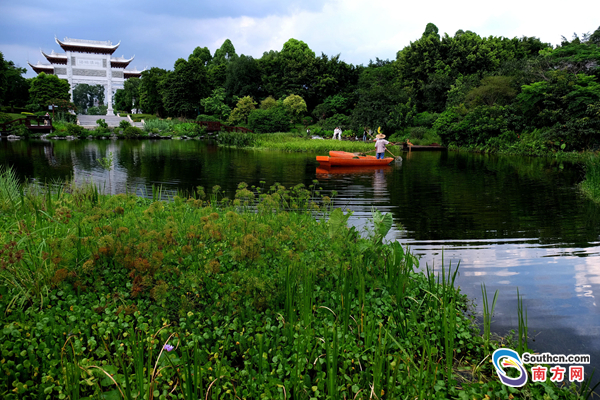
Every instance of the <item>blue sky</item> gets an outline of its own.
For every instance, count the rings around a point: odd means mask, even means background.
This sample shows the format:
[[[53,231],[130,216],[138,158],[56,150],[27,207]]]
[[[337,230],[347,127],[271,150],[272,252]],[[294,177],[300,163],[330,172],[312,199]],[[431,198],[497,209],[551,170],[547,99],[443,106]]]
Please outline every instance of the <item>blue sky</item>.
[[[573,4],[561,3],[557,6],[528,0],[508,0],[492,3],[470,0],[445,1],[435,0],[416,2],[380,0],[298,0],[172,1],[142,0],[120,1],[80,1],[0,0],[0,50],[6,59],[28,69],[27,77],[35,76],[26,63],[47,62],[39,52],[62,52],[53,37],[110,41],[121,44],[115,56],[136,57],[129,67],[139,69],[155,67],[170,69],[179,57],[187,58],[196,46],[207,47],[213,52],[229,37],[238,53],[260,58],[264,51],[279,50],[289,38],[305,41],[318,56],[323,52],[329,56],[340,54],[342,60],[355,64],[367,64],[372,58],[395,59],[396,52],[420,37],[428,22],[436,23],[441,34],[453,35],[458,29],[471,30],[483,36],[491,35],[508,37],[535,36],[546,42],[557,45],[563,35],[569,38],[575,33],[593,32],[600,23],[600,2],[596,0],[583,0]]]

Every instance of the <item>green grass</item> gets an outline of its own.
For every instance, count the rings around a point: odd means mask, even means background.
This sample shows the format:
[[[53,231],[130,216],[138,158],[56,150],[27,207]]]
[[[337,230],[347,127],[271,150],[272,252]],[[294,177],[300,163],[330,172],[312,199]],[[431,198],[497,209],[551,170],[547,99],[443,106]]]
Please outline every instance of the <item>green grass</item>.
[[[585,180],[580,184],[580,188],[585,195],[597,203],[600,203],[600,156],[597,154],[587,154],[585,158],[585,162],[586,170]]]
[[[306,399],[385,399],[510,398],[579,398],[574,388],[561,389],[550,383],[531,384],[519,390],[502,386],[485,360],[498,344],[491,341],[489,351],[469,312],[469,301],[454,284],[457,269],[419,272],[417,258],[396,242],[385,244],[382,239],[392,226],[392,218],[373,209],[372,233],[365,237],[347,225],[349,214],[330,208],[331,198],[317,196],[318,187],[250,187],[241,183],[233,199],[226,199],[217,185],[206,195],[202,187],[190,198],[176,196],[163,202],[157,189],[150,200],[126,194],[105,197],[95,186],[77,187],[67,183],[50,189],[17,183],[13,173],[4,170],[0,182],[9,189],[0,193],[0,307],[3,317],[0,333],[0,397],[7,399],[57,398]]]
[[[291,152],[317,152],[326,153],[333,150],[353,152],[374,152],[374,142],[350,141],[343,141],[327,139],[311,139],[296,133],[281,133],[261,134],[246,134],[236,133],[228,134],[220,133],[218,140],[229,145],[236,145],[239,147],[253,147],[259,149],[270,149]],[[392,152],[400,150],[392,146],[388,146]]]

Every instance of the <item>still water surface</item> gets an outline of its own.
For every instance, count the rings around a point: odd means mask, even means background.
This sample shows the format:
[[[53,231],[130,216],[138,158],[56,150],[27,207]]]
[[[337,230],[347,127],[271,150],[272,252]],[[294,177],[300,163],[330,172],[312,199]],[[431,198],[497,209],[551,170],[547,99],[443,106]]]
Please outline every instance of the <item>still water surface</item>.
[[[197,186],[211,188],[218,184],[230,198],[240,182],[267,187],[277,182],[287,187],[301,183],[309,186],[316,179],[324,194],[336,190],[335,205],[354,211],[351,223],[362,228],[372,208],[392,213],[396,227],[387,237],[407,245],[420,256],[422,266],[460,265],[458,282],[463,292],[475,300],[481,312],[481,284],[485,283],[491,298],[495,290],[500,290],[492,329],[502,335],[517,327],[517,287],[527,309],[532,349],[559,354],[591,354],[593,367],[600,370],[600,310],[596,297],[600,292],[600,207],[582,197],[576,187],[583,177],[582,166],[548,159],[469,154],[449,152],[416,152],[403,155],[404,163],[385,168],[356,170],[319,168],[315,155],[217,148],[198,141],[46,141],[12,142],[1,140],[0,145],[0,164],[13,166],[21,177],[38,182],[63,181],[71,177],[77,182],[94,182],[112,193],[133,192],[143,195],[152,193],[151,185],[160,185],[168,191],[191,191]],[[96,160],[109,154],[113,156],[114,169],[109,173],[102,169]]]

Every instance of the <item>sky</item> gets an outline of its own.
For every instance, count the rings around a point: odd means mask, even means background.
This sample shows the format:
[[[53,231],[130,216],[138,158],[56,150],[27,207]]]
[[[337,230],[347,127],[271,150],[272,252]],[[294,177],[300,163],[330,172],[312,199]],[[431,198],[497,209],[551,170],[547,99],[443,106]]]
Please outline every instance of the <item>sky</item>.
[[[36,76],[27,63],[48,62],[39,51],[63,53],[54,39],[73,38],[121,43],[114,56],[136,57],[127,69],[156,67],[171,70],[177,58],[187,58],[197,46],[209,48],[212,54],[227,39],[231,40],[237,53],[260,58],[265,51],[282,49],[284,43],[291,38],[305,42],[316,54],[340,55],[341,60],[357,65],[366,65],[375,58],[395,60],[397,52],[419,38],[429,22],[434,23],[442,34],[453,35],[459,29],[472,31],[482,36],[522,37],[533,36],[553,45],[559,44],[562,36],[570,38],[576,33],[594,32],[600,25],[600,0],[581,0],[575,4],[542,2],[529,0],[508,0],[493,3],[470,0],[391,1],[387,0],[194,0],[132,0],[78,1],[0,0],[0,50],[6,59],[28,70],[26,77]]]

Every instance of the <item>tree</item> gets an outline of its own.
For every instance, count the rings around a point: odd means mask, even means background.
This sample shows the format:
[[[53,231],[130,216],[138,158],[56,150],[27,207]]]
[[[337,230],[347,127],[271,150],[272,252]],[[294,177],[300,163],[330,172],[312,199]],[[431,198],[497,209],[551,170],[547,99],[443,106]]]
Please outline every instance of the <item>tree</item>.
[[[438,28],[435,24],[431,23],[428,23],[424,32],[423,35],[424,36],[434,35],[439,37],[438,33],[439,29]]]
[[[125,96],[126,106],[125,110],[129,112],[140,109],[140,96],[139,91],[140,83],[140,79],[136,77],[132,77],[127,79],[124,83],[124,89],[123,89]]]
[[[42,72],[36,77],[31,79],[30,89],[29,90],[31,103],[44,107],[48,106],[50,104],[50,100],[55,98],[70,101],[70,85],[66,80],[60,79],[54,75],[48,75]]]
[[[174,71],[170,72],[160,82],[159,87],[165,109],[170,115],[187,116],[197,115],[200,104],[200,100],[208,95],[208,82],[205,68],[199,60],[193,58],[189,61],[181,59],[176,62],[176,66]]]
[[[29,82],[22,75],[27,72],[25,68],[19,68],[11,61],[4,60],[2,53],[0,51],[0,105],[7,105],[21,107],[27,104],[29,97]]]
[[[212,91],[212,95],[201,100],[201,103],[207,113],[215,116],[221,120],[226,120],[231,112],[231,108],[224,103],[225,97],[225,88],[218,88]]]
[[[227,65],[231,61],[237,57],[234,46],[230,40],[226,39],[219,49],[216,50],[212,59],[209,64],[209,68],[215,67],[221,65]]]
[[[467,93],[466,98],[467,103],[472,106],[483,105],[491,106],[497,103],[501,105],[507,105],[514,99],[517,94],[516,90],[511,85],[513,80],[509,77],[503,76],[489,76],[481,80],[481,85],[472,89]]]
[[[104,86],[100,85],[77,84],[73,90],[73,102],[76,106],[80,113],[85,114],[87,109],[96,105],[96,103],[101,106],[104,102]],[[115,97],[115,104],[117,101],[118,96],[120,90],[117,90]]]
[[[148,70],[142,71],[139,88],[138,88],[140,100],[140,106],[144,111],[145,113],[154,114],[161,116],[165,114],[165,109],[163,103],[162,96],[159,89],[162,81],[167,76],[167,70],[154,67]]]
[[[227,64],[222,64],[220,65],[209,68],[207,74],[207,78],[209,85],[210,91],[220,88],[222,88],[225,84],[227,76]]]
[[[281,64],[280,71],[283,71],[283,88],[285,94],[295,93],[304,98],[312,96],[314,92],[312,84],[317,71],[316,66],[315,53],[308,46],[305,42],[291,38],[285,43],[277,61]]]
[[[509,39],[501,37],[493,37],[483,38],[470,31],[458,31],[453,38],[446,34],[441,38],[437,33],[437,29],[431,24],[426,27],[422,37],[397,53],[396,66],[398,79],[402,81],[403,86],[410,87],[419,111],[427,110],[441,113],[447,103],[447,94],[458,77],[476,74],[480,77],[497,70],[504,62],[536,56],[541,49],[549,48],[548,44],[543,43],[536,38]]]
[[[259,68],[261,73],[261,81],[263,92],[277,98],[282,98],[285,94],[284,81],[283,77],[284,73],[280,59],[280,52],[273,50],[268,52],[264,52],[262,57],[258,61]]]
[[[277,100],[274,99],[273,96],[270,96],[261,101],[260,105],[260,109],[262,109],[266,110],[277,106],[278,104]]]
[[[255,98],[259,98],[261,91],[261,75],[258,63],[255,59],[250,56],[246,56],[242,54],[242,55],[233,60],[228,63],[226,71],[225,89],[226,89],[228,98],[248,96]]]
[[[377,63],[371,63],[367,68],[362,71],[359,81],[358,88],[358,101],[352,112],[352,127],[357,130],[361,127],[367,126],[372,128],[380,126],[387,132],[394,132],[397,128],[395,121],[396,119],[392,114],[396,106],[400,103],[406,103],[409,98],[409,94],[396,80],[395,69],[393,64],[388,61],[378,60]]]
[[[283,105],[287,112],[292,116],[295,121],[299,121],[300,117],[307,111],[306,103],[302,97],[294,94],[291,94],[283,100]]]
[[[251,112],[248,117],[248,125],[250,129],[257,133],[288,132],[291,126],[291,117],[281,105],[267,109],[258,109]]]
[[[256,103],[250,96],[246,96],[238,100],[236,106],[231,113],[229,117],[229,123],[234,125],[242,123],[247,123],[249,114],[256,109]]]
[[[313,110],[316,105],[325,102],[327,98],[334,96],[341,96],[347,100],[349,104],[356,102],[356,90],[361,70],[365,67],[356,67],[341,61],[339,54],[330,58],[323,53],[315,61],[317,71],[312,83],[312,97],[305,98],[309,110]],[[337,110],[342,113],[348,114],[350,110]]]
[[[204,66],[208,66],[212,60],[212,56],[210,50],[206,47],[200,48],[198,45],[190,55],[188,58],[188,62],[189,60],[190,62],[191,58],[195,58],[199,60]]]

